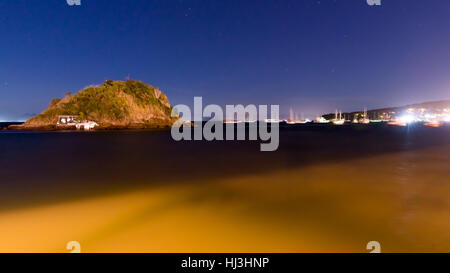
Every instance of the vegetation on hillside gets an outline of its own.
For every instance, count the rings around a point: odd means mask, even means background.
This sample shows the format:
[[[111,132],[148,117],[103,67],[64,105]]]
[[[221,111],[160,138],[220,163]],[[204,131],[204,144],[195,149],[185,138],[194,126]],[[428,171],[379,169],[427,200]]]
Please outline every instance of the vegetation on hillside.
[[[120,125],[147,123],[157,120],[164,120],[169,121],[173,119],[170,116],[172,109],[169,103],[168,97],[158,89],[142,82],[130,80],[126,81],[112,81],[108,80],[99,86],[90,86],[73,95],[68,94],[62,99],[57,98],[52,100],[48,108],[41,114],[28,120],[25,124],[38,126],[56,124],[59,115],[77,115],[80,120],[90,120],[105,124]]]

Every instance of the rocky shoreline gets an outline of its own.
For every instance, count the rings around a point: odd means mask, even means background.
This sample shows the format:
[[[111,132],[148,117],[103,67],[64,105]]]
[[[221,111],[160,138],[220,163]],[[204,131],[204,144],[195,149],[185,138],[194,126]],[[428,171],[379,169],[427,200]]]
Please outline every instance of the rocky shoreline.
[[[123,125],[111,124],[104,124],[96,127],[90,131],[127,130],[141,130],[164,129],[171,129],[171,123],[166,122],[164,123],[152,124],[136,123]],[[67,125],[46,125],[38,126],[21,124],[23,125],[10,125],[6,127],[0,129],[0,130],[17,131],[80,131],[75,126]]]

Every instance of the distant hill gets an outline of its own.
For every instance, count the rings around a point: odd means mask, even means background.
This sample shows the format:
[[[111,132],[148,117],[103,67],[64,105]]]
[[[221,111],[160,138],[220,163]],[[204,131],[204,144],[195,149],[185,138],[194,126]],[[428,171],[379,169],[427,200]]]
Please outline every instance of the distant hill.
[[[421,103],[413,104],[397,107],[391,107],[376,109],[368,110],[367,113],[370,118],[377,118],[385,113],[396,113],[394,114],[401,113],[408,109],[413,108],[417,109],[420,108],[424,108],[433,111],[437,111],[443,109],[450,108],[450,100],[442,100],[438,101],[434,101]],[[359,111],[343,113],[344,116],[348,119],[353,119],[356,115],[360,115],[363,113],[363,109]],[[335,117],[335,113],[330,113],[322,116],[327,119],[332,119]]]
[[[448,100],[434,101],[421,103],[408,105],[403,107],[399,107],[399,108],[404,109],[413,108],[417,108],[436,109],[450,108],[450,99]]]
[[[24,123],[23,127],[27,129],[38,127],[47,127],[51,128],[56,127],[59,115],[77,115],[80,120],[89,120],[97,122],[101,128],[120,127],[144,128],[149,127],[168,126],[172,124],[174,120],[170,117],[172,108],[166,95],[156,88],[139,81],[129,80],[127,81],[106,81],[101,85],[88,87],[73,95],[69,94],[65,97],[61,99],[57,98],[52,100],[48,108],[40,114],[31,118]]]

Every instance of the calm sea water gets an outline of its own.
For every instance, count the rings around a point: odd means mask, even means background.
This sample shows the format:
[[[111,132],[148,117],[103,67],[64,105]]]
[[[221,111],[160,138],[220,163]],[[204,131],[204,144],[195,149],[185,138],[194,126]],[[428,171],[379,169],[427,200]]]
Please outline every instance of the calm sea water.
[[[286,126],[280,128],[280,141],[279,150],[272,152],[260,152],[260,141],[185,141],[177,142],[171,139],[170,131],[124,131],[102,132],[26,132],[0,131],[0,173],[3,198],[0,201],[3,208],[13,205],[15,198],[23,194],[39,201],[41,192],[44,200],[48,197],[46,192],[57,192],[62,195],[78,192],[82,195],[86,193],[85,188],[90,190],[109,191],[117,188],[159,184],[194,183],[208,183],[208,178],[230,177],[255,174],[330,162],[343,162],[353,159],[363,159],[372,156],[410,151],[418,153],[426,148],[446,146],[450,144],[450,126],[438,128],[431,128],[419,126],[403,127],[390,127],[386,125],[337,127],[313,125],[314,126]],[[369,173],[354,173],[355,176],[367,177]],[[450,164],[450,154],[446,154],[443,159]]]
[[[260,141],[172,141],[169,131],[55,132],[26,132],[0,131],[0,213],[18,209],[43,206],[69,200],[79,200],[144,188],[192,185],[199,188],[211,186],[219,180],[235,181],[247,177],[257,177],[248,183],[258,192],[258,179],[275,173],[288,172],[286,176],[278,175],[269,191],[274,194],[255,202],[254,213],[265,211],[270,215],[270,208],[263,205],[272,203],[271,208],[280,205],[280,209],[288,214],[276,212],[278,218],[272,222],[286,221],[293,216],[329,219],[325,197],[340,204],[353,194],[341,189],[356,189],[374,198],[374,202],[393,202],[387,207],[380,206],[381,219],[390,225],[382,228],[384,236],[398,242],[391,246],[393,250],[417,249],[409,246],[407,241],[417,235],[405,234],[391,226],[412,224],[407,219],[414,216],[414,211],[435,210],[449,217],[448,191],[450,184],[450,126],[431,128],[421,126],[399,127],[390,127],[386,125],[351,125],[342,127],[322,126],[285,126],[280,129],[280,148],[274,152],[260,152]],[[449,232],[428,243],[426,234],[422,234],[421,243],[425,250],[446,249],[450,240]],[[437,219],[432,226],[424,223],[420,232],[433,232],[433,225],[441,231],[450,226],[447,219]],[[248,189],[230,197],[234,202],[245,203],[253,194]],[[323,196],[315,190],[308,192],[308,187],[302,188],[302,180],[323,185]],[[347,226],[352,226],[351,215],[346,214],[343,207],[342,216]],[[286,198],[286,191],[295,192],[299,195],[292,199]],[[370,205],[356,202],[349,210]],[[317,211],[315,216],[304,214],[305,205],[310,211]],[[335,219],[333,223],[337,229],[342,228],[340,220]],[[225,207],[228,196],[218,196]],[[290,200],[281,206],[280,200]],[[271,199],[277,194],[280,199]]]

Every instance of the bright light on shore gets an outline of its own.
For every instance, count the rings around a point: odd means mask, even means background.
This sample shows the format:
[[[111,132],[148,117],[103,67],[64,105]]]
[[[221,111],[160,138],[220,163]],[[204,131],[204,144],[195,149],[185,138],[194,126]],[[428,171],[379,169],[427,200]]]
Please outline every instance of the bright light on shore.
[[[411,123],[415,121],[416,120],[414,116],[412,115],[405,115],[401,117],[398,119],[402,122],[407,123]]]

